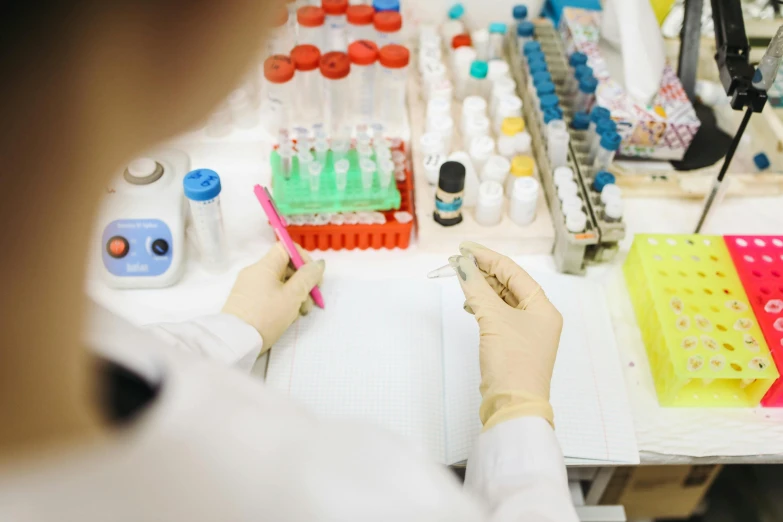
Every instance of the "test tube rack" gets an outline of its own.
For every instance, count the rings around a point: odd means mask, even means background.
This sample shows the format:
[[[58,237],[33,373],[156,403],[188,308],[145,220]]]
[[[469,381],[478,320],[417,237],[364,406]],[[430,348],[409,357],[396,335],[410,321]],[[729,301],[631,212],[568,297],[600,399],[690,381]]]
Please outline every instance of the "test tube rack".
[[[573,115],[572,103],[566,91],[566,81],[569,70],[562,40],[550,21],[544,19],[535,21],[536,27],[535,38],[541,44],[557,94],[563,103],[564,117],[570,135],[569,152],[569,166],[574,172],[575,180],[579,188],[579,195],[584,204],[583,209],[588,217],[585,232],[572,233],[565,227],[565,217],[560,207],[560,203],[554,183],[553,170],[548,157],[543,122],[538,118],[533,94],[528,89],[529,76],[524,66],[516,35],[507,35],[506,44],[512,73],[517,84],[520,97],[523,101],[523,109],[533,143],[535,157],[555,225],[556,235],[554,258],[559,271],[567,273],[583,274],[587,264],[604,262],[612,259],[619,249],[619,243],[625,236],[625,225],[623,221],[611,222],[605,220],[600,195],[592,186],[593,176],[592,167],[585,164],[587,144],[585,133],[570,128]]]
[[[272,170],[272,183],[276,204],[283,215],[310,213],[326,213],[368,211],[398,209],[401,201],[400,193],[394,182],[385,187],[380,186],[378,173],[374,173],[370,186],[365,189],[362,185],[362,174],[359,167],[360,158],[356,148],[351,148],[345,157],[350,165],[346,177],[346,185],[342,191],[337,189],[334,165],[334,153],[329,151],[324,162],[317,190],[311,190],[309,172],[302,172],[301,163],[298,157],[289,158],[292,163],[288,176],[282,167],[282,160],[276,149],[272,152],[270,160]],[[375,163],[374,153],[370,158]]]
[[[773,358],[779,370],[783,367],[783,236],[725,236],[725,241],[744,287]],[[779,378],[772,386],[762,400],[762,405],[770,407],[783,407],[783,379]]]
[[[413,175],[408,161],[406,161],[405,178],[394,182],[400,195],[399,210],[387,210],[383,212],[385,223],[364,224],[356,222],[358,216],[354,213],[340,214],[343,224],[334,224],[335,219],[330,219],[328,214],[315,215],[323,224],[292,224],[293,219],[287,217],[288,224],[287,229],[293,241],[308,251],[320,250],[389,249],[397,248],[404,249],[409,247],[414,224],[413,191]],[[394,150],[406,153],[405,145],[400,142]]]
[[[765,340],[724,239],[719,236],[685,235],[636,235],[624,267],[625,278],[649,359],[659,403],[663,406],[679,406],[756,407],[779,376]]]

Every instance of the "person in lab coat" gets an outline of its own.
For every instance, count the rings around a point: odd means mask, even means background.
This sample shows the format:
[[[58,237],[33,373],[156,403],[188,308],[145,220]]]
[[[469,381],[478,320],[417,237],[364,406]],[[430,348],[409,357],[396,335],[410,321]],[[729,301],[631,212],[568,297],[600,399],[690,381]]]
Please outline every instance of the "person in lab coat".
[[[465,309],[479,321],[483,431],[469,462],[464,489],[443,467],[433,464],[392,433],[358,423],[317,419],[291,399],[279,396],[245,373],[309,305],[308,291],[323,278],[324,264],[310,261],[294,274],[280,246],[240,273],[221,313],[187,322],[140,329],[88,303],[82,293],[92,221],[108,173],[139,152],[189,128],[207,116],[247,72],[282,0],[183,1],[75,0],[40,7],[35,3],[11,0],[0,19],[2,39],[2,188],[3,302],[0,371],[0,521],[201,521],[266,520],[278,522],[315,520],[364,521],[571,521],[577,519],[569,497],[564,461],[554,433],[548,390],[563,320],[536,283],[510,259],[468,242],[450,262],[466,295]]]

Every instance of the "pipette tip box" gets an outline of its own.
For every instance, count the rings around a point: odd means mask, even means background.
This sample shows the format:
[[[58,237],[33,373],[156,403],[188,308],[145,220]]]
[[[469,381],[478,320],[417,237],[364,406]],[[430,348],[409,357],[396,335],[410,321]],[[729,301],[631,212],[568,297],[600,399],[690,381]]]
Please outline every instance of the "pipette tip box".
[[[758,322],[779,372],[783,365],[783,236],[726,236],[725,240]],[[769,407],[783,407],[783,379],[779,378],[772,386],[762,400],[762,405]]]
[[[624,268],[627,284],[648,356],[659,402],[662,406],[719,407],[756,407],[779,376],[762,331],[723,238],[719,236],[687,235],[636,235]]]

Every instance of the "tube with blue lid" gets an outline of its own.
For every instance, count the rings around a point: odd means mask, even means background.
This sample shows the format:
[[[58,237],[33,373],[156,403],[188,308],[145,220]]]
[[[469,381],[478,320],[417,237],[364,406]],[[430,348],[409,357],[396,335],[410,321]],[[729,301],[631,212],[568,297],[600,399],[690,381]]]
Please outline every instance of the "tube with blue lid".
[[[590,77],[584,77],[579,80],[579,89],[576,95],[574,106],[574,111],[578,112],[581,111],[589,111],[593,104],[595,98],[595,94],[598,84],[597,80],[592,76]]]
[[[573,78],[572,76],[569,85],[569,94],[574,96],[578,92],[579,82],[584,78],[593,76],[593,69],[586,65],[580,65],[575,68]]]
[[[568,61],[568,65],[569,69],[566,78],[566,82],[567,92],[572,94],[576,92],[578,85],[577,68],[581,66],[586,66],[587,60],[587,56],[583,53],[577,51],[571,54]]]
[[[529,63],[529,68],[530,76],[528,77],[532,78],[532,75],[538,72],[548,71],[548,67],[546,62],[541,60],[536,60]]]
[[[523,45],[522,54],[522,58],[523,64],[527,64],[528,56],[532,53],[537,52],[541,52],[541,44],[537,41],[533,40],[528,42]]]
[[[480,96],[486,99],[488,95],[486,86],[487,82],[486,79],[488,71],[488,62],[475,60],[471,65],[469,76],[466,88],[466,96]]]
[[[183,181],[184,193],[189,202],[192,223],[204,267],[208,270],[215,272],[221,271],[226,268],[226,243],[220,199],[222,187],[219,175],[215,171],[208,169],[200,169],[192,171],[186,175]]]
[[[532,75],[532,82],[535,87],[540,83],[545,82],[553,82],[553,80],[550,71],[542,71]]]
[[[603,107],[595,105],[592,109],[590,113],[590,123],[588,129],[590,142],[594,138],[598,122],[604,119],[611,119],[611,114],[609,110]]]
[[[460,20],[464,16],[465,10],[463,4],[459,3],[455,3],[449,10],[448,13],[448,17],[452,20]]]
[[[376,12],[389,11],[393,11],[400,12],[400,0],[373,0],[372,5]],[[461,5],[460,3],[456,5]]]
[[[519,4],[512,7],[512,15],[515,21],[519,22],[526,21],[528,14],[528,9],[526,5]]]
[[[528,21],[523,21],[518,23],[516,29],[519,48],[521,52],[525,44],[533,40],[535,32],[535,28],[534,24]]]
[[[543,96],[551,94],[555,94],[555,85],[550,81],[545,81],[534,85],[536,89],[536,92],[539,98]]]
[[[582,131],[587,130],[590,123],[590,119],[589,115],[585,112],[576,112],[573,116],[571,124],[571,128],[575,130]]]
[[[588,164],[592,164],[594,161],[599,149],[601,138],[606,134],[617,133],[617,125],[611,118],[607,118],[601,120],[597,123],[595,137],[590,143],[590,147],[588,155]]]
[[[614,184],[616,180],[614,175],[607,171],[601,169],[595,176],[593,183],[593,189],[597,192],[601,193],[605,186],[610,184]]]
[[[593,167],[598,170],[605,170],[609,168],[622,141],[620,136],[617,132],[604,134],[601,139],[599,149],[594,162]]]
[[[489,60],[502,59],[504,58],[504,46],[503,48],[505,34],[507,29],[506,24],[501,22],[492,22],[489,27]]]

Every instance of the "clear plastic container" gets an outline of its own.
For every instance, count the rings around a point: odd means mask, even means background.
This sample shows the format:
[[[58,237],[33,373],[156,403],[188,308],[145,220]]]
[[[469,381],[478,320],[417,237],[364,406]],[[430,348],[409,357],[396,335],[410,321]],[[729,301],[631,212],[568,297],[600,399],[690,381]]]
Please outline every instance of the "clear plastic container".
[[[509,216],[513,222],[519,226],[527,226],[535,220],[537,207],[537,203],[539,192],[539,183],[533,176],[527,177],[519,177],[514,182],[512,192],[509,196],[510,201],[509,212]]]
[[[516,95],[516,83],[510,78],[499,78],[493,83],[491,92],[489,108],[490,114],[495,114],[501,98],[508,95]]]
[[[289,56],[281,55],[275,55],[264,61],[264,75],[266,82],[266,98],[263,109],[266,129],[274,136],[278,136],[281,130],[287,130],[291,122],[291,113],[293,109],[292,90],[295,70],[293,62]]]
[[[476,138],[470,143],[469,154],[474,168],[477,173],[481,173],[485,164],[494,153],[495,151],[495,142],[490,136],[481,136]]]
[[[507,61],[496,59],[488,62],[488,70],[487,79],[491,82],[493,86],[495,82],[502,78],[510,78],[510,67]]]
[[[622,140],[618,133],[608,133],[602,136],[597,154],[593,166],[596,170],[608,170],[614,159],[617,150],[620,146]]]
[[[505,186],[509,174],[511,169],[511,162],[505,157],[497,155],[492,155],[486,162],[481,172],[481,181],[495,181]]]
[[[402,25],[402,18],[399,12],[393,11],[383,11],[375,13],[373,23],[376,33],[376,43],[381,47],[391,44],[403,44],[401,33]]]
[[[325,23],[326,27],[325,34],[326,39],[325,48],[326,51],[337,51],[346,52],[348,43],[347,42],[346,27],[347,23],[346,18],[346,13],[349,6],[348,0],[322,0],[321,6],[325,13]]]
[[[296,87],[295,92],[297,119],[306,125],[323,123],[323,80],[319,69],[320,65],[321,54],[316,46],[306,44],[297,46],[291,51],[291,58],[296,69],[295,83]]]
[[[326,128],[331,136],[336,136],[344,124],[349,121],[349,107],[351,93],[349,75],[351,70],[348,54],[334,51],[326,54],[321,58],[320,69],[324,83],[324,103]]]
[[[352,101],[351,106],[354,116],[349,119],[357,125],[362,124],[369,125],[373,123],[375,106],[376,78],[376,63],[378,59],[378,49],[374,42],[367,40],[356,40],[348,46],[348,53],[351,63],[351,79]]]
[[[598,83],[594,77],[583,77],[579,82],[579,87],[575,98],[574,107],[574,112],[588,112],[591,108],[595,99],[595,93]]]
[[[407,74],[410,57],[408,49],[401,45],[391,44],[381,47],[379,52],[380,70],[379,86],[380,98],[384,102],[380,104],[381,121],[391,135],[397,135],[405,123]]]
[[[476,51],[478,60],[483,61],[488,61],[490,58],[490,37],[488,29],[482,28],[472,32],[471,36],[473,47]]]
[[[227,266],[227,245],[223,223],[223,219],[220,199],[221,187],[220,177],[215,171],[207,169],[193,170],[186,175],[183,182],[184,192],[189,203],[192,226],[196,236],[203,265],[207,270],[215,272],[223,271]]]
[[[466,91],[469,77],[471,64],[475,61],[477,54],[473,48],[469,47],[460,47],[455,49],[452,55],[452,71],[456,94],[457,99],[462,100],[468,95]]]
[[[313,45],[319,49],[325,49],[326,16],[324,10],[320,7],[312,5],[299,8],[297,12],[298,32],[297,44],[307,44]]]
[[[495,226],[501,222],[503,211],[503,186],[499,183],[495,181],[483,181],[479,187],[477,204],[475,210],[475,219],[478,224],[482,226]]]
[[[477,60],[472,63],[470,67],[469,75],[466,86],[466,96],[480,96],[486,99],[488,96],[488,90],[489,82],[486,80],[488,72],[488,66],[487,62]]]
[[[489,30],[489,34],[488,51],[489,55],[488,60],[504,60],[504,40],[506,32],[506,24],[499,22],[490,23]]]
[[[346,19],[347,23],[346,27],[347,39],[348,44],[358,40],[368,40],[373,41],[376,36],[373,20],[375,12],[371,5],[353,5],[349,6],[346,12]]]
[[[551,168],[555,169],[566,166],[568,158],[568,150],[570,138],[566,123],[562,120],[552,120],[547,125],[547,150]]]
[[[287,55],[294,46],[295,39],[295,35],[292,31],[292,27],[289,21],[290,12],[286,9],[281,9],[273,25],[270,37],[267,43],[266,56],[281,55]]]

